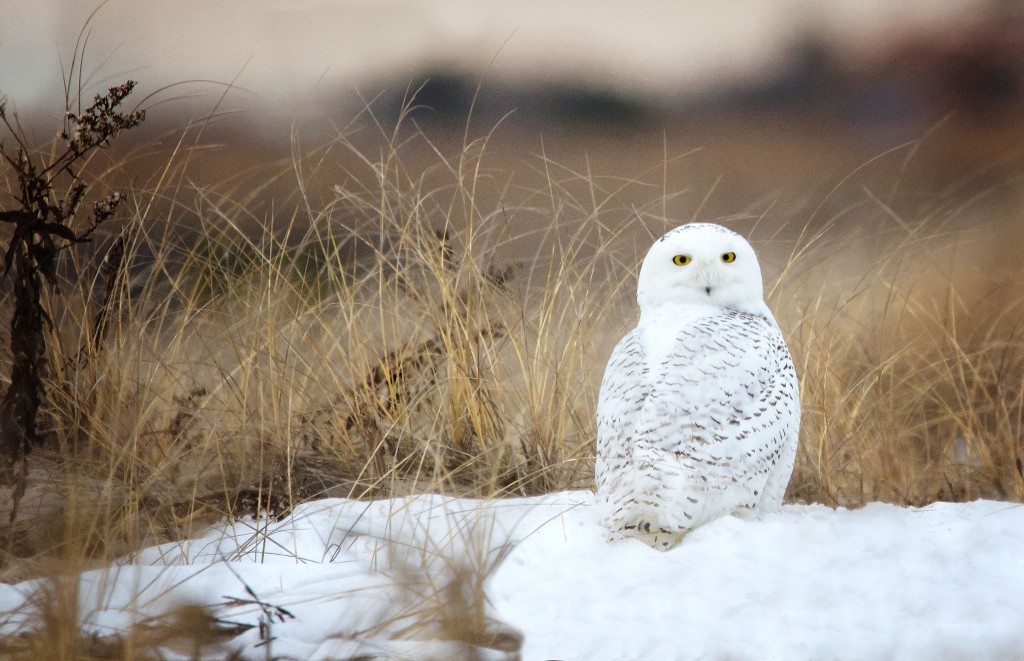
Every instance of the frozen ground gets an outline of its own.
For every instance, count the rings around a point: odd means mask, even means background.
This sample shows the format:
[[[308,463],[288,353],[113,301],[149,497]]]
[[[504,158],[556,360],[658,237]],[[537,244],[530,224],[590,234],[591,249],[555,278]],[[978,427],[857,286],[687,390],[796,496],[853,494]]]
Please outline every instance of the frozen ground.
[[[84,629],[102,634],[120,631],[188,603],[209,606],[225,627],[234,626],[239,635],[204,649],[204,658],[219,658],[239,649],[249,659],[446,658],[512,658],[521,632],[523,659],[720,659],[1021,659],[1024,649],[1024,505],[985,501],[910,509],[878,504],[851,511],[796,504],[760,520],[723,519],[696,530],[677,548],[664,554],[632,541],[607,542],[597,521],[590,492],[571,492],[530,499],[487,501],[456,500],[433,496],[372,503],[329,499],[301,506],[283,522],[248,520],[225,525],[196,540],[149,548],[127,563],[82,574],[80,603]],[[0,604],[7,634],[31,623],[42,585],[31,582],[0,586]],[[444,619],[462,604],[490,602],[474,626],[453,627]],[[485,601],[473,589],[489,570]]]

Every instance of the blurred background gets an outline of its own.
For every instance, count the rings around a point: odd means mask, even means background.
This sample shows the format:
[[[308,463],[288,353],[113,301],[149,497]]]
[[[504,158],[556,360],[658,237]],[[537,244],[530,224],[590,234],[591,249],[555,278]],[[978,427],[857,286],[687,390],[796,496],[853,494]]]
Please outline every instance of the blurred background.
[[[63,119],[65,78],[84,102],[129,78],[140,82],[130,99],[148,109],[146,122],[90,161],[94,192],[128,191],[122,218],[139,239],[125,260],[133,325],[123,326],[125,375],[83,372],[81,393],[109,383],[110,456],[121,457],[122,401],[138,407],[134,429],[154,428],[162,446],[146,442],[170,492],[195,493],[175,458],[193,452],[181,420],[202,420],[194,438],[226,443],[251,473],[239,472],[239,493],[264,487],[263,436],[283,440],[282,462],[297,444],[310,447],[310,489],[371,474],[419,480],[404,468],[444,447],[444,470],[477,487],[539,490],[590,485],[595,392],[607,354],[636,317],[634,271],[655,235],[694,219],[721,222],[751,238],[765,275],[766,295],[797,361],[802,385],[802,450],[789,496],[829,504],[994,497],[1024,500],[1024,295],[1024,1],[966,0],[612,0],[179,0],[175,2],[7,0],[0,24],[0,88],[24,133],[45,148]],[[75,346],[101,282],[94,267],[120,240],[114,227],[82,257],[81,305],[64,315],[68,346]],[[148,347],[163,384],[139,395],[134,375],[136,335]],[[381,373],[430,364],[409,382],[408,412]],[[19,194],[9,167],[0,178],[0,209]],[[181,306],[180,325],[164,325],[165,302]],[[68,435],[77,435],[79,403],[68,404]],[[465,439],[492,442],[491,454],[477,455]],[[466,433],[466,410],[486,422]],[[407,438],[420,445],[423,455],[403,454]],[[484,355],[498,357],[494,369],[478,365]],[[353,427],[367,409],[383,413]],[[122,281],[104,277],[107,294]]]
[[[913,220],[950,201],[1019,195],[1014,183],[1024,168],[1024,3],[1007,0],[748,0],[722,4],[713,0],[584,1],[514,0],[190,0],[164,3],[108,0],[84,32],[86,88],[97,91],[130,77],[141,82],[134,99],[149,94],[147,123],[130,138],[141,142],[215,113],[217,120],[203,127],[203,141],[217,147],[191,166],[198,180],[213,182],[261,163],[288,161],[296,144],[323,145],[342,133],[372,151],[411,103],[406,119],[442,148],[489,135],[492,164],[527,178],[546,162],[600,182],[602,177],[641,179],[654,170],[660,190],[621,200],[625,207],[668,195],[662,212],[676,220],[751,218],[774,224],[833,219],[866,200],[896,217]],[[39,135],[47,136],[62,107],[61,69],[69,70],[79,33],[98,4],[55,0],[14,0],[0,27],[0,91]],[[332,160],[321,181],[310,181],[306,195],[330,196],[345,167]],[[285,197],[294,180],[274,194]]]

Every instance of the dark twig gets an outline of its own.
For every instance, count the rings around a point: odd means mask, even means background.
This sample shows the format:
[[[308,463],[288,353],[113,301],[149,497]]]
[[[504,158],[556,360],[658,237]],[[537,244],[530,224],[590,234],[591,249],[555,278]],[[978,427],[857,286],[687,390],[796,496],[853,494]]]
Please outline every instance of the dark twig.
[[[79,168],[94,150],[109,146],[120,133],[141,123],[145,117],[143,109],[123,113],[118,109],[136,85],[132,80],[96,96],[91,106],[77,113],[67,109],[59,136],[64,146],[50,159],[34,154],[15,114],[9,117],[5,103],[0,102],[0,121],[15,143],[12,151],[0,141],[0,156],[17,178],[16,209],[0,210],[0,221],[14,227],[4,253],[0,277],[12,279],[14,308],[11,319],[11,382],[0,404],[0,484],[14,485],[11,522],[16,516],[27,478],[26,458],[32,447],[41,443],[36,417],[45,398],[44,380],[46,373],[46,331],[53,323],[43,304],[44,284],[57,290],[57,258],[70,245],[89,241],[97,229],[114,215],[123,198],[116,192],[107,195],[94,204],[83,227],[77,227],[88,187]],[[110,300],[106,300],[94,324],[95,342],[99,342],[107,325]],[[108,276],[108,287],[118,278]]]

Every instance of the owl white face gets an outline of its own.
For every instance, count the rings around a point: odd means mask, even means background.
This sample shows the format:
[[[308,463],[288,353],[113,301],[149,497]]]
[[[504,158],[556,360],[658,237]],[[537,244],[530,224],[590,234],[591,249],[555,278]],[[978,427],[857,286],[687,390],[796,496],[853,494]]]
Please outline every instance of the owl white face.
[[[672,230],[656,241],[644,259],[639,275],[637,295],[642,314],[664,305],[685,304],[711,306],[761,314],[768,311],[763,301],[763,288],[761,272],[754,250],[743,237],[719,225],[702,223],[684,225]]]

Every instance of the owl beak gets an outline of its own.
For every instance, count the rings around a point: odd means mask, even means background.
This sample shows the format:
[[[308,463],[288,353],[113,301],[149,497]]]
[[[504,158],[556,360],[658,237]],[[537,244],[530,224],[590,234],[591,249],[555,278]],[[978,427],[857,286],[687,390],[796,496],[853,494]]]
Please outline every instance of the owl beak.
[[[713,270],[705,265],[701,272],[702,279],[704,280],[704,291],[709,298],[716,283],[716,275]]]

